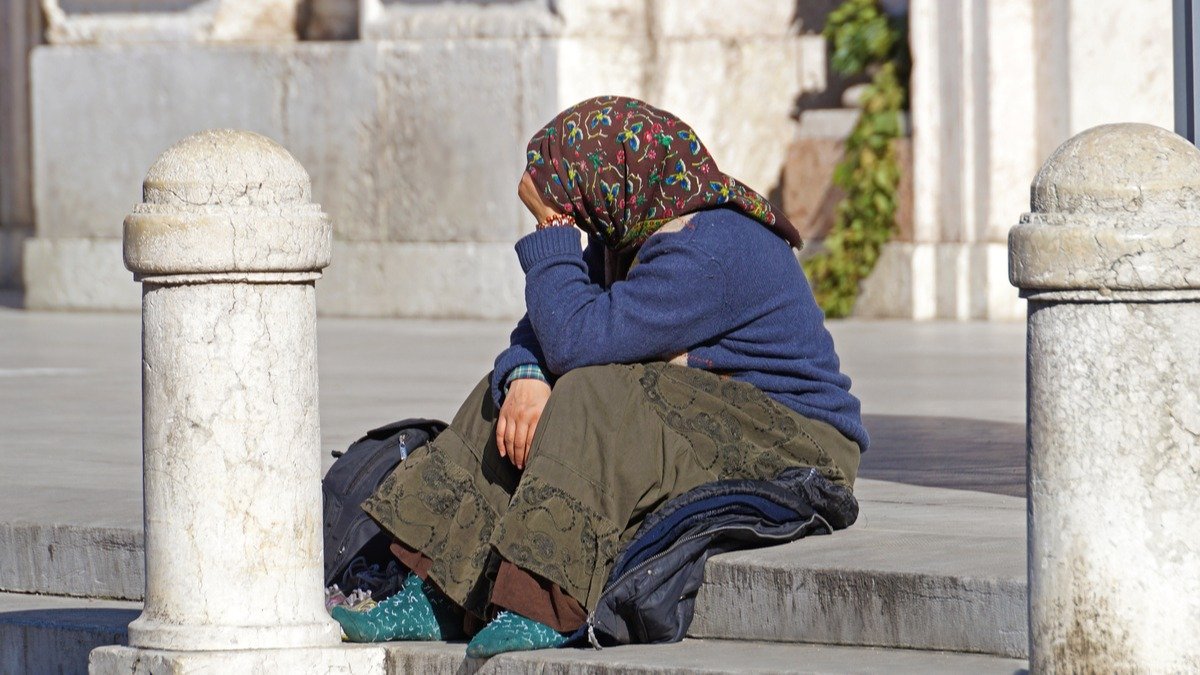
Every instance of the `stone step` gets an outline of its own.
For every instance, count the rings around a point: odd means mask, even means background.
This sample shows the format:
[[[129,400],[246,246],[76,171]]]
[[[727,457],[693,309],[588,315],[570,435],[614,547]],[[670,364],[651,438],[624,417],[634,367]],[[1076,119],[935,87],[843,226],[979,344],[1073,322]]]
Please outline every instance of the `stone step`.
[[[0,522],[0,591],[112,599],[141,600],[144,588],[143,532],[127,527],[31,522]]]
[[[462,643],[390,643],[385,646],[387,666],[378,672],[399,675],[410,673],[564,674],[589,673],[597,674],[750,673],[992,673],[1008,675],[1028,667],[1023,660],[987,655],[932,651],[740,641],[689,639],[673,645],[638,645],[600,650],[584,649],[556,650],[502,655],[486,661],[466,659]],[[97,647],[125,643],[125,625],[139,614],[138,603],[16,594],[0,594],[0,674],[52,673],[87,674],[88,654]],[[106,666],[127,662],[134,655],[127,649],[109,649],[100,659]],[[174,662],[187,663],[189,658],[211,660],[214,653],[198,653]],[[343,645],[342,649],[362,649],[354,645]]]
[[[1025,499],[974,492],[910,486],[896,483],[862,480],[856,488],[862,510],[857,524],[832,536],[811,538],[778,547],[729,553],[710,560],[689,634],[695,637],[950,650],[1024,658],[1028,655]]]
[[[690,635],[701,638],[775,641],[960,651],[1024,658],[1027,654],[1025,559],[1025,500],[981,493],[862,480],[856,489],[863,508],[858,523],[846,531],[771,548],[725,554],[709,561]],[[0,590],[140,600],[142,587],[141,532],[116,528],[0,524]]]
[[[783,673],[811,674],[848,673],[903,675],[942,674],[1011,675],[1025,671],[1029,665],[1023,660],[989,655],[896,649],[700,639],[686,639],[680,643],[664,645],[633,645],[600,650],[574,649],[506,654],[484,662],[464,658],[462,644],[419,643],[388,645],[389,674],[428,672],[458,673],[469,672],[492,675],[517,675],[531,673],[542,675],[605,675],[609,674],[682,675],[697,673]]]

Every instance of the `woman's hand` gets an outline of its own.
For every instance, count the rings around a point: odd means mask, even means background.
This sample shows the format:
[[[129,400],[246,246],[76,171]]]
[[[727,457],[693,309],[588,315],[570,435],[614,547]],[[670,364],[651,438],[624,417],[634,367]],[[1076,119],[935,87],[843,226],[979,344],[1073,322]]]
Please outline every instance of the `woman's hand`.
[[[551,388],[548,383],[541,380],[531,378],[512,381],[499,413],[496,429],[496,440],[500,455],[509,459],[517,469],[524,469],[536,428],[551,393]]]
[[[536,186],[528,173],[524,173],[518,187],[518,196],[539,223],[560,213],[557,210],[544,202]]]

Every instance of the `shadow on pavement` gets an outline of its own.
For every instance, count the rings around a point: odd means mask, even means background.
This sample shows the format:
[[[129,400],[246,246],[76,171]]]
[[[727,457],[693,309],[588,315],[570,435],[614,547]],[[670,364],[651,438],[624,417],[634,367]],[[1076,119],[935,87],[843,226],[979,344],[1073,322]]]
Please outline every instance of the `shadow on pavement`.
[[[0,289],[0,308],[20,309],[24,309],[24,295],[22,291],[11,289]]]
[[[124,643],[127,625],[140,615],[140,609],[101,608],[64,608],[60,609],[37,609],[0,612],[0,624],[35,626],[51,626],[61,630],[107,632],[115,637],[119,637],[119,642]],[[104,644],[115,644],[115,642],[108,642]]]
[[[871,447],[863,456],[859,476],[922,486],[972,490],[1019,497],[1026,497],[1026,441],[1024,424],[960,418],[881,415],[864,415],[864,422],[871,437]]]
[[[90,652],[97,647],[127,643],[127,625],[139,615],[139,609],[97,608],[86,608],[38,609],[0,612],[0,673],[56,673],[66,675],[87,675]]]

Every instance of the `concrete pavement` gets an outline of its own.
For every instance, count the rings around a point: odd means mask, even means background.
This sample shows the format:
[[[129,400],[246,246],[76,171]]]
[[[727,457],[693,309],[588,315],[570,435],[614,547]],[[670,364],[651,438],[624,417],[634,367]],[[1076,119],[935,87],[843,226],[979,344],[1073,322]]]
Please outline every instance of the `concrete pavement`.
[[[968,667],[965,661],[914,661],[910,672],[1012,672],[1014,662],[1000,657],[1024,657],[1024,408],[1023,325],[851,321],[831,323],[843,364],[863,405],[874,446],[864,457],[859,494],[864,507],[858,525],[846,532],[763,551],[722,555],[711,562],[691,634],[708,639],[691,644],[697,650],[729,651],[718,638],[971,651],[994,655],[988,666]],[[139,322],[136,315],[31,313],[0,309],[0,467],[0,590],[137,599],[141,594]],[[341,449],[370,427],[405,416],[449,417],[506,342],[508,323],[322,319],[319,324],[323,448]],[[832,646],[772,645],[786,659],[813,660],[811,670],[766,667],[772,672],[885,672],[868,664],[898,664],[913,653],[857,649],[853,657]],[[61,629],[29,606],[29,596],[0,595],[0,640]],[[122,628],[132,604],[113,607],[110,624],[83,629],[66,622],[86,647]],[[614,672],[683,672],[677,658],[655,666],[654,653],[631,655]],[[586,658],[573,656],[546,672],[587,671]],[[444,661],[462,656],[435,651],[393,657]],[[520,672],[524,666],[490,665],[489,672]],[[973,492],[917,487],[953,487]]]
[[[137,315],[37,313],[0,309],[0,467],[0,512],[7,520],[104,527],[140,527],[140,335]],[[861,476],[921,485],[973,489],[1017,496],[1024,495],[1024,327],[1012,324],[876,322],[831,322],[844,370],[854,379],[853,392],[860,397],[874,445],[865,455]],[[448,419],[506,342],[509,324],[498,322],[323,319],[318,323],[323,448],[342,449],[367,429],[405,416],[430,416]]]

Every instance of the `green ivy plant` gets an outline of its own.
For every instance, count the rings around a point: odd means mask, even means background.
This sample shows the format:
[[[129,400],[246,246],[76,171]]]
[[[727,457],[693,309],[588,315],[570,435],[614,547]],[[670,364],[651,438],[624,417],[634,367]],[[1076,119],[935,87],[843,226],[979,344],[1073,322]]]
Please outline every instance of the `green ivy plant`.
[[[900,174],[894,140],[902,135],[901,114],[907,104],[907,85],[910,66],[904,21],[886,16],[876,0],[847,0],[830,14],[823,34],[830,43],[832,68],[843,75],[872,74],[860,100],[861,114],[845,145],[845,155],[834,171],[833,182],[845,191],[845,198],[837,205],[834,225],[824,241],[824,250],[803,263],[819,305],[831,319],[850,315],[862,280],[870,274],[882,249],[894,232]]]

